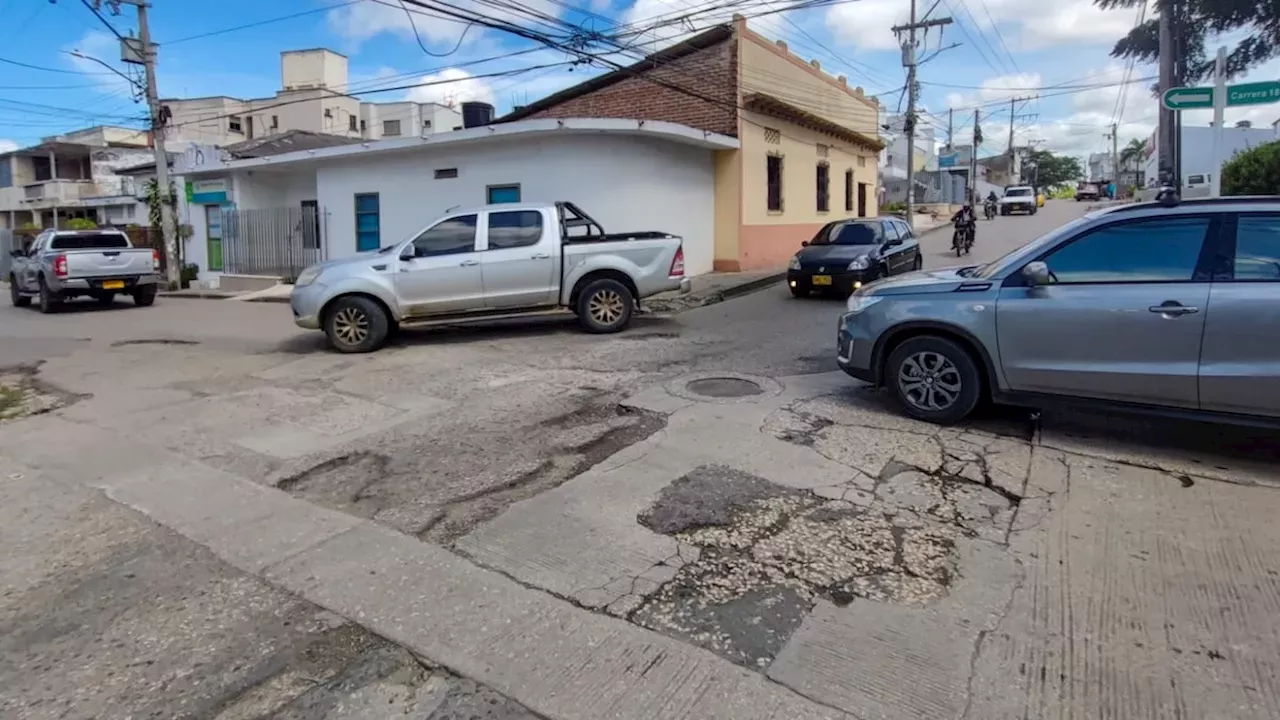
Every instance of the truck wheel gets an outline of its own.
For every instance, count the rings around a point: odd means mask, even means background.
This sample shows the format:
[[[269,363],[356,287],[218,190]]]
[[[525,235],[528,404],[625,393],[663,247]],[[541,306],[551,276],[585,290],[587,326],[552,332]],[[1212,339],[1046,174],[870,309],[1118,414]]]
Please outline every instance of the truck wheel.
[[[885,384],[889,386],[908,415],[923,421],[940,424],[952,424],[965,418],[976,406],[982,394],[982,381],[974,358],[963,348],[947,338],[935,336],[921,336],[906,340],[890,354],[884,369]]]
[[[634,300],[628,288],[619,281],[607,277],[589,283],[579,294],[577,304],[577,315],[582,326],[588,333],[611,333],[620,331],[628,325],[634,310]]]
[[[31,301],[30,297],[22,294],[18,287],[16,277],[10,274],[9,279],[11,302],[14,307],[25,307],[29,305]]]
[[[133,291],[133,297],[135,305],[142,307],[147,307],[153,305],[157,294],[157,289],[155,285],[148,285]]]
[[[324,330],[332,348],[343,353],[364,353],[373,351],[381,347],[389,336],[390,320],[382,307],[368,297],[354,296],[341,297],[334,301],[324,318]]]
[[[49,289],[42,275],[39,279],[39,309],[41,313],[47,314],[55,312],[58,310],[61,304],[61,298],[55,293]]]

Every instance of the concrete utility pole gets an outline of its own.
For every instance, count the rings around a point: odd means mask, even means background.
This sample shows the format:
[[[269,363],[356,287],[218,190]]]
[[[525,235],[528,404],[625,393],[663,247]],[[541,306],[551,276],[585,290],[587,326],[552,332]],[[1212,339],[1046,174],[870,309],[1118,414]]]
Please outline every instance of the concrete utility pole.
[[[1111,126],[1111,131],[1108,137],[1110,138],[1112,146],[1111,152],[1112,162],[1112,176],[1111,181],[1115,186],[1118,195],[1119,190],[1119,176],[1120,172],[1119,167],[1118,142],[1118,125],[1114,122]]]
[[[1173,30],[1174,0],[1159,0],[1158,36],[1159,68],[1158,90],[1161,95],[1174,87],[1177,62],[1175,51],[1176,45]],[[1158,173],[1161,182],[1166,182],[1176,187],[1181,184],[1175,176],[1175,117],[1178,112],[1165,108],[1162,102],[1159,110],[1157,143],[1158,161]]]
[[[903,121],[903,129],[907,136],[906,181],[906,199],[905,206],[907,223],[914,228],[913,208],[914,194],[914,162],[916,111],[916,105],[918,94],[918,84],[916,80],[917,63],[916,52],[918,45],[916,31],[936,27],[944,26],[952,22],[951,18],[941,18],[917,23],[916,0],[910,0],[910,21],[908,25],[892,27],[893,32],[900,37],[905,31],[906,39],[902,40],[902,63],[907,69],[907,78],[906,89],[908,100],[907,114]]]
[[[172,209],[169,202],[170,185],[167,156],[164,139],[164,127],[165,119],[158,97],[156,77],[157,46],[151,42],[147,11],[150,6],[146,0],[107,0],[107,4],[112,7],[114,13],[119,15],[119,5],[124,4],[136,6],[139,33],[138,46],[145,72],[145,93],[151,120],[151,128],[156,166],[156,179],[161,209],[161,231],[165,250],[166,278],[170,289],[176,289],[180,283],[179,255],[173,224]],[[101,6],[101,0],[95,0],[95,6]]]
[[[947,146],[948,150],[953,149],[953,116],[954,110],[949,108],[948,111]]]
[[[982,139],[979,123],[979,111],[976,107],[974,111],[973,139],[971,147],[971,151],[969,181],[969,186],[966,191],[966,197],[965,202],[969,203],[973,201],[976,190],[977,174],[977,152]]]

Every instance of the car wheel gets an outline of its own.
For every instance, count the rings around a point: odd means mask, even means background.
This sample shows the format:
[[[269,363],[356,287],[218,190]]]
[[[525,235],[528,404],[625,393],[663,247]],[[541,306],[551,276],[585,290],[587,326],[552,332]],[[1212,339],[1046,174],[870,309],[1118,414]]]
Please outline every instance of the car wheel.
[[[132,292],[133,299],[136,306],[145,307],[153,305],[155,301],[157,293],[157,289],[155,285],[148,285]]]
[[[919,271],[923,269],[923,259],[921,255],[917,254],[913,264],[913,271]]]
[[[803,288],[792,286],[794,287],[790,287],[790,292],[794,298],[806,298],[810,296],[810,291]]]
[[[589,283],[579,294],[577,303],[578,317],[581,325],[587,332],[601,334],[621,331],[628,325],[634,311],[634,300],[628,288],[619,281],[607,277]]]
[[[376,350],[384,344],[389,334],[390,318],[378,303],[367,297],[350,295],[337,298],[328,309],[322,326],[331,346],[341,353],[364,353]]]
[[[59,307],[61,303],[60,298],[52,291],[48,287],[43,277],[39,277],[39,309],[41,313],[47,314],[55,312]]]
[[[15,276],[10,275],[9,279],[11,303],[15,307],[25,307],[29,305],[31,301],[30,297],[22,294],[19,289]]]
[[[976,406],[981,396],[981,377],[975,360],[965,349],[949,339],[935,336],[922,336],[909,339],[901,344],[890,354],[885,367],[886,384],[890,387],[908,415],[923,421],[939,424],[952,424],[965,418]]]

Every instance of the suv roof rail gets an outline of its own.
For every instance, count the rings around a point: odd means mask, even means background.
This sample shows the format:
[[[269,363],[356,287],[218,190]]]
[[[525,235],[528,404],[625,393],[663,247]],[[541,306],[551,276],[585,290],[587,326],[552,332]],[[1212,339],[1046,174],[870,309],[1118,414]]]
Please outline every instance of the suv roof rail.
[[[1227,196],[1215,198],[1194,198],[1188,199],[1180,198],[1172,205],[1177,207],[1228,204],[1275,204],[1280,203],[1280,196]],[[1166,208],[1171,206],[1157,200],[1119,205],[1110,209],[1111,212],[1122,212],[1128,210],[1146,209],[1162,207]]]

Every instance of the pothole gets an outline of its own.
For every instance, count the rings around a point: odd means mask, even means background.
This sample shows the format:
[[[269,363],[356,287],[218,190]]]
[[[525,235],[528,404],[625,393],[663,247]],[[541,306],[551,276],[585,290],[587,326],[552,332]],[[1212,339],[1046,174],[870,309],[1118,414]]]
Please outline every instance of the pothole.
[[[200,341],[176,339],[156,338],[152,339],[137,339],[116,341],[111,344],[111,347],[123,347],[137,345],[198,345]]]
[[[87,396],[63,391],[40,381],[35,376],[36,371],[34,366],[23,366],[6,370],[0,370],[0,423],[51,412],[71,404]]]
[[[745,379],[729,377],[712,377],[690,381],[685,386],[685,390],[695,394],[715,398],[738,398],[763,394],[764,390],[756,383]]]
[[[727,467],[703,465],[664,488],[654,504],[636,518],[640,524],[699,549],[699,557],[684,564],[677,573],[630,614],[631,621],[709,649],[750,668],[766,666],[795,631],[819,598],[844,606],[858,599],[918,606],[928,605],[946,594],[957,572],[956,540],[965,534],[960,527],[936,522],[900,508],[866,509],[844,501],[825,500],[810,492],[777,485],[762,478]]]

